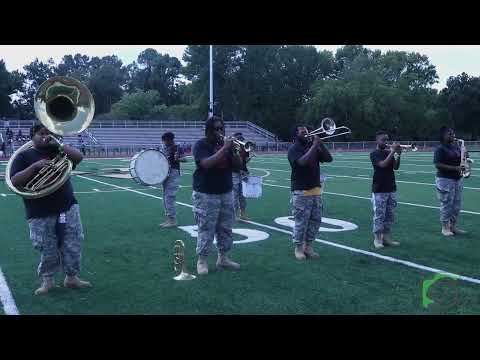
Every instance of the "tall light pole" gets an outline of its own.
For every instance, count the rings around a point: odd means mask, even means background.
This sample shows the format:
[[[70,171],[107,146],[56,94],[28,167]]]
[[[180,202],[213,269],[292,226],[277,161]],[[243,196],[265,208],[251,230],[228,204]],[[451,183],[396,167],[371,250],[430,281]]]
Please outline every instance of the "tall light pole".
[[[209,117],[213,116],[213,108],[214,104],[213,99],[213,49],[212,45],[210,45],[209,49],[210,57],[209,55],[210,60],[209,65],[209,114],[208,112]]]

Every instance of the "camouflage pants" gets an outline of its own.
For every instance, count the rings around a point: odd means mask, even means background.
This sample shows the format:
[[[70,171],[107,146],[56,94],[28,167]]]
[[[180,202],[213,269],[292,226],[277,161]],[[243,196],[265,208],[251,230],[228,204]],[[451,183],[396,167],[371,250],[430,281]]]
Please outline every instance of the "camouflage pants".
[[[176,217],[176,195],[178,191],[179,187],[180,179],[180,171],[176,169],[171,169],[170,173],[166,180],[162,183],[163,191],[163,201],[165,212],[166,217],[175,221]]]
[[[372,193],[373,217],[373,233],[390,233],[394,220],[394,209],[397,205],[396,196],[396,192],[392,192],[388,193]]]
[[[234,217],[233,196],[232,191],[224,194],[207,194],[193,191],[192,195],[193,205],[193,210],[196,223],[198,227],[198,232],[196,254],[202,256],[208,256],[214,237],[216,237],[218,252],[223,254],[227,252],[231,249],[233,244],[232,229],[234,221]]]
[[[292,214],[295,222],[293,231],[292,240],[294,244],[299,245],[313,242],[321,224],[323,207],[321,195],[309,196],[304,196],[302,191],[300,194],[294,191],[291,198]]]
[[[463,189],[463,179],[457,180],[450,179],[446,178],[441,178],[437,177],[435,183],[436,181],[437,197],[440,202],[440,220],[442,224],[446,226],[449,222],[452,225],[456,225],[461,208],[461,197]]]
[[[239,209],[244,210],[246,209],[246,200],[244,196],[243,197],[242,184],[242,174],[233,172],[232,173],[233,188],[234,204],[234,208],[236,213],[237,213]]]
[[[65,214],[66,222],[62,241],[60,243],[57,233],[57,224],[58,216],[55,215],[42,218],[34,218],[28,220],[31,240],[34,248],[40,252],[40,263],[37,271],[39,276],[43,278],[47,278],[51,277],[63,267],[63,271],[69,276],[75,276],[80,272],[81,256],[81,250],[84,237],[83,229],[80,216],[79,205],[75,203]]]

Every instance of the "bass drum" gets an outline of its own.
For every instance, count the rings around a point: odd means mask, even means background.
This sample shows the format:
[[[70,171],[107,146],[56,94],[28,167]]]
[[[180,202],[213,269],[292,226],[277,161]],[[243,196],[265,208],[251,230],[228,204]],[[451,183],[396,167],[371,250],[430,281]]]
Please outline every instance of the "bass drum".
[[[157,185],[163,183],[169,174],[170,168],[167,158],[163,152],[153,149],[148,149],[142,151],[134,156],[131,160],[129,170],[132,177],[138,184],[149,186]]]

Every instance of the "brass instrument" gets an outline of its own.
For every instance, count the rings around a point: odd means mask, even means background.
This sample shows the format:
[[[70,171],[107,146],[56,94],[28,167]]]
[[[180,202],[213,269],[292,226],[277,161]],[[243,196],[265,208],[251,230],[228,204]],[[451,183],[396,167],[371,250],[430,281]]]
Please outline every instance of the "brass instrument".
[[[471,164],[475,161],[468,156],[468,152],[465,146],[465,141],[461,139],[455,139],[457,138],[453,139],[460,144],[459,145],[461,150],[461,161],[460,165],[462,168],[461,172],[461,176],[464,178],[469,178],[471,174]]]
[[[77,80],[69,77],[57,76],[49,79],[41,84],[34,98],[34,110],[39,121],[51,132],[59,137],[75,135],[85,130],[90,124],[93,118],[95,109],[93,97],[87,87]],[[10,174],[13,161],[20,153],[33,147],[33,141],[28,142],[15,151],[9,160],[5,172],[5,181],[11,191],[27,199],[41,198],[49,195],[57,190],[68,180],[74,164],[63,151],[63,146],[57,138],[51,135],[49,140],[57,143],[59,151],[58,155],[41,169],[34,178],[29,181],[26,186],[20,189],[15,187],[12,183]]]
[[[305,137],[313,139],[314,136],[318,136],[322,134],[326,134],[326,136],[320,138],[323,140],[329,138],[335,137],[351,133],[351,131],[348,127],[344,126],[337,127],[334,121],[330,118],[324,118],[321,122],[320,128],[317,129],[310,132]],[[336,130],[344,130],[343,132],[335,134]]]
[[[252,152],[255,150],[256,146],[255,142],[247,141],[243,142],[233,137],[221,136],[221,138],[224,142],[227,139],[231,139],[233,143],[233,145],[236,151],[240,151],[242,149],[246,152]]]
[[[172,279],[177,280],[192,280],[197,277],[191,274],[186,271],[185,260],[185,246],[183,240],[176,240],[174,247],[174,270],[180,273]]]
[[[399,146],[403,149],[401,150],[405,152],[409,151],[414,152],[418,151],[418,149],[415,144],[410,144],[412,145],[401,145]],[[387,144],[386,146],[389,148],[390,148],[394,145],[392,144]]]

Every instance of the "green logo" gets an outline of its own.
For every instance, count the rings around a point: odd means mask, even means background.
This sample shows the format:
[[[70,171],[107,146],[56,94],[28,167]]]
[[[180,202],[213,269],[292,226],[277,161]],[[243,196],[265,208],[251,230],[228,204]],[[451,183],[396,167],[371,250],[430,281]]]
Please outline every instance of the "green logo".
[[[449,304],[443,304],[443,298],[441,302],[438,300],[436,301],[429,298],[428,293],[431,287],[438,281],[442,279],[446,279],[452,281],[458,280],[458,276],[455,276],[447,274],[437,273],[433,278],[428,280],[424,280],[422,286],[422,304],[424,308],[428,308],[430,305],[435,304],[443,307],[447,305],[452,306],[455,304],[455,300]],[[453,297],[451,298],[456,300]]]

